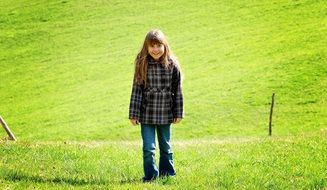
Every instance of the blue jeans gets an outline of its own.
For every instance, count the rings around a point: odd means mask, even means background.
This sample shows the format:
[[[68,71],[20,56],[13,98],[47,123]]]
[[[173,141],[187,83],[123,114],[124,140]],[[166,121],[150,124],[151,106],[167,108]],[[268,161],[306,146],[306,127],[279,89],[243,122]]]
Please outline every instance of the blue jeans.
[[[159,176],[172,176],[176,175],[173,163],[173,153],[171,149],[170,141],[171,133],[171,124],[159,125],[145,124],[141,124],[141,131],[143,142],[143,157],[144,175],[145,173],[144,179],[147,180],[155,179]],[[159,144],[160,153],[159,168],[159,172],[155,163],[155,151],[156,147],[155,138],[155,131],[157,131],[157,135]]]

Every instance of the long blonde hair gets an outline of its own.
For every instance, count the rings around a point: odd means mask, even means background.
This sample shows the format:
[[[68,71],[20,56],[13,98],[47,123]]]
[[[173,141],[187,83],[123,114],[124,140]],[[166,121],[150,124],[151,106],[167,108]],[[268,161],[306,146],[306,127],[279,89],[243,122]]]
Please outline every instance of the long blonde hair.
[[[148,52],[148,48],[150,45],[157,44],[162,44],[164,47],[164,53],[160,58],[158,61],[166,68],[168,68],[173,65],[172,64],[179,66],[177,59],[174,57],[167,40],[165,36],[161,30],[157,29],[152,29],[154,30],[149,31],[146,36],[141,50],[137,55],[134,62],[135,66],[134,81],[136,84],[141,85],[147,86],[147,77],[148,59],[150,56]]]

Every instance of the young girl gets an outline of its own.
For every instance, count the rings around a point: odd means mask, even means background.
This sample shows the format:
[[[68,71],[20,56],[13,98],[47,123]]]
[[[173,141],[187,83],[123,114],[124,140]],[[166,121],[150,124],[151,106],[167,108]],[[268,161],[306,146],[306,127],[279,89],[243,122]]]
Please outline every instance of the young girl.
[[[156,179],[159,176],[173,176],[176,174],[173,162],[173,154],[170,143],[171,135],[171,123],[178,124],[184,116],[183,109],[183,99],[181,81],[181,73],[179,65],[176,59],[174,58],[164,34],[159,29],[154,29],[147,33],[142,49],[138,54],[135,60],[135,70],[131,97],[129,111],[129,119],[133,125],[141,124],[141,133],[143,141],[143,158],[144,174],[143,181],[145,182]],[[158,139],[160,152],[159,171],[155,163],[155,147],[156,149],[155,136],[156,131]]]

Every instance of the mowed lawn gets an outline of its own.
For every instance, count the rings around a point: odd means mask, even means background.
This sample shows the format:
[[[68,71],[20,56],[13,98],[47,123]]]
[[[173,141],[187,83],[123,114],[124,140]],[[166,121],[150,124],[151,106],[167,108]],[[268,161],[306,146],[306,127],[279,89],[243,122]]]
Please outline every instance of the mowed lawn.
[[[324,0],[222,1],[205,0],[200,2],[182,0],[158,2],[154,1],[35,1],[0,1],[0,114],[6,121],[18,139],[17,143],[0,142],[0,188],[79,188],[138,189],[143,188],[204,189],[322,189],[327,187],[326,171],[327,81],[327,34],[327,4]],[[139,127],[132,127],[127,118],[133,71],[133,60],[140,49],[146,33],[153,28],[160,28],[167,36],[173,51],[179,59],[184,75],[185,118],[180,124],[173,127],[173,139],[178,175],[176,179],[162,179],[153,184],[142,184],[139,180],[142,176],[142,163],[140,131]],[[267,137],[269,112],[272,93],[276,94],[273,122],[273,137]],[[0,138],[7,135],[0,129]]]
[[[9,189],[71,189],[75,188],[80,189],[322,189],[326,188],[327,164],[327,132],[325,130],[314,134],[300,135],[295,137],[271,138],[236,138],[201,140],[191,140],[175,141],[173,145],[175,152],[175,163],[177,174],[176,178],[163,178],[148,184],[141,183],[142,171],[142,164],[141,145],[139,141],[95,141],[83,143],[79,142],[41,142],[37,143],[21,142],[15,144],[9,143],[0,143],[1,153],[0,186]]]

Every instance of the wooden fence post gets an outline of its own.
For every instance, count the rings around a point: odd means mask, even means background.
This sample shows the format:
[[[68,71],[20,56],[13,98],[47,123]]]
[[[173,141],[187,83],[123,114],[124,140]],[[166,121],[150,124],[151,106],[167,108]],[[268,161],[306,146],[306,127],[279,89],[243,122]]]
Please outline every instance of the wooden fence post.
[[[0,115],[0,122],[3,127],[7,133],[9,137],[9,141],[10,140],[16,141],[17,140],[14,135],[11,131],[6,123],[2,117]]]
[[[269,136],[273,135],[272,134],[272,121],[273,109],[274,105],[275,93],[273,93],[272,98],[271,109],[270,110],[269,125]]]

